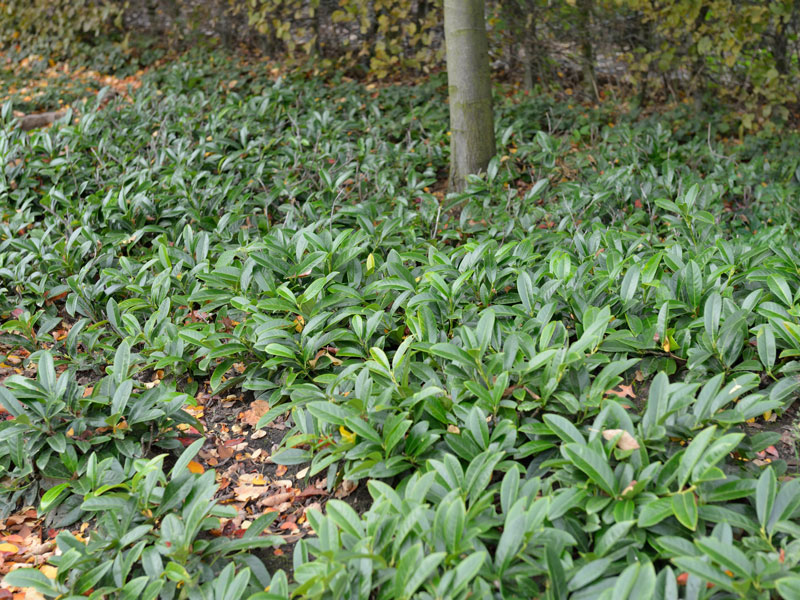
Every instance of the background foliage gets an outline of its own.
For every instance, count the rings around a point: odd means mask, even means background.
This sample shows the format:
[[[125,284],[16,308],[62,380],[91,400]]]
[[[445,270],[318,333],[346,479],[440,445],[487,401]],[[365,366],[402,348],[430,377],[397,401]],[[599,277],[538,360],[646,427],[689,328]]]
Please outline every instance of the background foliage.
[[[746,1],[724,0],[661,2],[650,0],[514,0],[486,3],[494,68],[524,82],[526,87],[556,85],[593,94],[606,82],[625,83],[638,92],[640,102],[667,96],[693,98],[699,103],[723,102],[740,106],[744,129],[777,115],[785,120],[797,98],[799,5],[795,0]],[[122,52],[139,56],[143,45],[177,46],[202,39],[302,60],[312,57],[318,67],[348,67],[384,78],[409,69],[428,72],[441,66],[443,58],[441,1],[435,0],[202,0],[85,0],[66,2],[8,0],[0,5],[0,35],[21,57],[36,52],[52,58],[81,53],[108,61],[109,52],[92,48],[110,42]]]

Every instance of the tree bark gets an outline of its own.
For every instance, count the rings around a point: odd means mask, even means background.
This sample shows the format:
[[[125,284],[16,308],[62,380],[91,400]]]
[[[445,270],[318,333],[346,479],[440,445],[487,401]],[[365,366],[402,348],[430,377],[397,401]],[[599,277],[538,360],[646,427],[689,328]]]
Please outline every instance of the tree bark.
[[[588,93],[596,98],[598,97],[594,66],[595,60],[590,28],[592,15],[592,0],[579,0],[577,4],[578,10],[578,30],[581,40],[581,55],[582,79]]]
[[[484,0],[444,0],[444,12],[451,132],[451,148],[450,189],[454,191],[463,191],[467,175],[485,171],[496,150],[495,145],[487,35],[485,25]]]

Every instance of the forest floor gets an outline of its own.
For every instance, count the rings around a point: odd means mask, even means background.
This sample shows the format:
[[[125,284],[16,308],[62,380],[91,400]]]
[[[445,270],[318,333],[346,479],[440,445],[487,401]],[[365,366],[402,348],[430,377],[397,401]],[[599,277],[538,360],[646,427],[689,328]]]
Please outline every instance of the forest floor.
[[[789,596],[800,588],[800,492],[797,413],[800,361],[800,256],[796,228],[800,214],[800,136],[789,124],[771,123],[746,135],[730,111],[699,111],[688,101],[641,110],[617,91],[596,102],[568,89],[530,94],[507,82],[496,86],[497,157],[460,195],[446,193],[449,137],[444,75],[381,83],[241,61],[217,53],[111,74],[45,61],[12,62],[0,55],[0,156],[0,554],[0,598],[77,597],[338,598],[674,598],[682,585],[688,598]],[[25,114],[58,112],[51,126],[21,131]]]

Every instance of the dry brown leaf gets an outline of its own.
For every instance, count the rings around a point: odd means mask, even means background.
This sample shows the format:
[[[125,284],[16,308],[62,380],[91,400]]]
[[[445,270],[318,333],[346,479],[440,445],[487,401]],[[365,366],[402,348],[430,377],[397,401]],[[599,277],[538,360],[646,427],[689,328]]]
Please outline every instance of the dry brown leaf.
[[[632,385],[619,385],[619,390],[613,389],[606,390],[605,394],[612,394],[617,396],[621,398],[635,398],[636,396],[632,389]]]
[[[235,486],[233,490],[237,500],[245,502],[256,499],[262,496],[266,489],[262,486],[244,485]]]
[[[274,494],[265,498],[257,503],[261,507],[274,507],[282,504],[290,500],[295,496],[295,492],[284,492],[280,493]]]
[[[784,430],[781,435],[780,442],[787,446],[794,447],[795,437],[789,430]]]
[[[605,440],[609,440],[614,439],[616,436],[621,435],[617,441],[617,447],[623,450],[635,450],[640,448],[639,444],[631,434],[624,430],[620,429],[610,429],[606,430],[603,430],[602,434]]]
[[[241,421],[255,428],[259,419],[270,410],[269,402],[262,400],[256,400],[250,404],[250,408],[241,414]]]
[[[314,496],[324,496],[329,494],[326,491],[315,486],[310,486],[301,491],[297,496],[301,498],[303,497]]]
[[[345,479],[337,489],[334,494],[337,499],[341,499],[350,495],[358,488],[358,483]]]

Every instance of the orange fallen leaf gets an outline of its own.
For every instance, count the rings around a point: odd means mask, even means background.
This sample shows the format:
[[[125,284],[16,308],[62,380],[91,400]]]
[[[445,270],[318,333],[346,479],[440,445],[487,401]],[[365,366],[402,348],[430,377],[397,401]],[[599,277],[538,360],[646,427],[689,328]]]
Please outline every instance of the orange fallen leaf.
[[[198,474],[203,474],[205,469],[201,464],[195,461],[190,461],[188,464],[188,469],[191,473]]]
[[[279,465],[276,469],[276,476],[279,477],[283,476],[287,471],[288,470],[286,465]]]
[[[24,538],[17,534],[9,534],[11,535],[4,536],[3,539],[4,542],[8,542],[14,544],[20,545],[24,544]]]
[[[241,420],[252,427],[256,427],[257,424],[260,418],[269,411],[270,407],[269,402],[262,400],[256,400],[251,403],[249,409],[241,413]]]
[[[619,390],[613,389],[606,390],[605,394],[612,394],[617,396],[621,398],[635,398],[636,396],[632,389],[632,385],[619,385]]]

